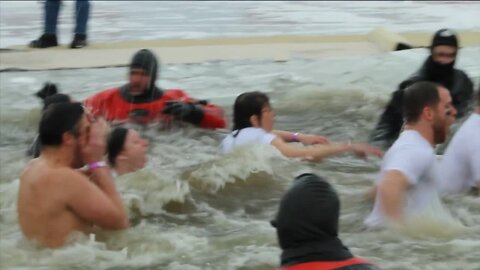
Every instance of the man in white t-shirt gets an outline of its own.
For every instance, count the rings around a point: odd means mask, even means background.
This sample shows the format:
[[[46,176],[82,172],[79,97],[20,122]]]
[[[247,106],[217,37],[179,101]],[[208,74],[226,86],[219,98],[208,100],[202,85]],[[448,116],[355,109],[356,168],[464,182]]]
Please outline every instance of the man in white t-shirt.
[[[450,194],[468,191],[473,187],[480,188],[480,87],[477,94],[477,105],[474,112],[470,116],[457,131],[451,140],[443,156],[441,163],[441,178],[439,178],[439,190],[445,194]]]
[[[457,112],[452,105],[452,100],[448,90],[440,85],[429,82],[417,82],[406,89],[404,96],[404,117],[406,122],[405,129],[389,150],[385,153],[377,183],[377,192],[373,211],[367,218],[365,222],[368,226],[376,227],[383,226],[388,222],[401,223],[410,215],[421,213],[431,203],[434,198],[438,198],[435,180],[438,176],[434,150],[435,145],[444,142]]]

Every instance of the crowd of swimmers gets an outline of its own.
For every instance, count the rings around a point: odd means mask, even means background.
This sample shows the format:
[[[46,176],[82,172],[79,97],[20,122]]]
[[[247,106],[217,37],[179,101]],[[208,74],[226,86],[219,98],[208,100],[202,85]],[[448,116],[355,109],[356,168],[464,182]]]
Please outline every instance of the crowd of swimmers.
[[[49,248],[56,248],[65,245],[68,235],[74,231],[89,232],[93,226],[111,230],[127,229],[130,221],[114,182],[114,177],[143,168],[147,161],[148,142],[134,129],[122,127],[123,123],[132,122],[141,123],[181,121],[202,128],[226,128],[226,121],[222,108],[206,101],[193,98],[180,89],[163,89],[155,85],[159,62],[150,50],[142,49],[133,56],[129,69],[129,82],[125,85],[98,93],[81,102],[76,102],[67,95],[58,93],[54,85],[48,84],[37,94],[44,102],[37,138],[28,152],[34,158],[26,166],[21,176],[18,198],[18,212],[20,227],[25,237]],[[438,192],[445,194],[464,192],[480,187],[480,89],[474,98],[472,83],[465,73],[453,67],[459,47],[455,33],[448,29],[440,29],[433,37],[430,54],[422,68],[395,91],[373,134],[371,143],[334,143],[323,136],[278,130],[274,129],[275,113],[267,95],[261,92],[245,92],[237,97],[233,106],[233,129],[220,144],[221,153],[227,154],[239,147],[269,143],[285,156],[317,161],[334,155],[350,153],[358,157],[375,156],[384,158],[375,185],[375,199],[373,209],[364,222],[368,227],[384,227],[390,224],[404,224],[411,215],[423,212]],[[323,178],[314,174],[304,174],[295,178],[293,185],[282,198],[277,215],[271,222],[277,233],[281,253],[281,268],[290,270],[311,269],[379,269],[371,263],[354,256],[338,237],[340,202],[335,189]],[[451,126],[459,115],[469,114],[468,118],[454,135],[439,162],[435,154],[435,146],[446,141]],[[475,103],[473,110],[469,106]]]

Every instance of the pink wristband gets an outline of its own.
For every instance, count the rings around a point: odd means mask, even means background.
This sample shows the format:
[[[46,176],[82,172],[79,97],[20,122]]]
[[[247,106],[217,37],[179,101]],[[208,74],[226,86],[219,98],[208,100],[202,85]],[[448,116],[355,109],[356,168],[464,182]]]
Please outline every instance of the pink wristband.
[[[109,166],[105,163],[107,162],[101,161],[97,161],[99,162],[95,162],[88,164],[88,168],[89,170],[93,170],[99,167],[105,167]]]
[[[299,133],[297,132],[295,133],[293,133],[292,140],[294,142],[299,142],[300,141],[299,138]]]

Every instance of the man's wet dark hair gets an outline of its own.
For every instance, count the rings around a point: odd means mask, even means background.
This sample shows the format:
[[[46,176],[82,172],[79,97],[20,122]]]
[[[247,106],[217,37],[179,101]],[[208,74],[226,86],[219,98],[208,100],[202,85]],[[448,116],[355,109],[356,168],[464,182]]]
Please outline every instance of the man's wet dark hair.
[[[84,111],[82,104],[77,102],[73,103],[58,103],[50,105],[42,115],[39,126],[39,140],[42,146],[58,146],[62,144],[62,137],[65,132],[70,132],[75,136],[79,136],[79,125],[83,115]]]
[[[440,85],[432,82],[422,81],[421,82],[417,82],[408,87],[404,90],[403,99],[403,115],[407,123],[414,123],[419,120],[423,110],[427,106],[434,107],[439,103],[440,97],[438,91]]]
[[[269,104],[269,99],[267,95],[263,93],[258,91],[250,92],[243,93],[236,98],[233,109],[233,130],[240,130],[244,128],[251,127],[250,118],[253,114],[260,118],[261,116],[263,107],[268,106]]]
[[[122,127],[118,127],[111,131],[111,132],[108,138],[107,145],[107,158],[110,165],[115,166],[116,161],[115,163],[116,158],[121,152],[123,150],[125,141],[128,133],[128,129]]]

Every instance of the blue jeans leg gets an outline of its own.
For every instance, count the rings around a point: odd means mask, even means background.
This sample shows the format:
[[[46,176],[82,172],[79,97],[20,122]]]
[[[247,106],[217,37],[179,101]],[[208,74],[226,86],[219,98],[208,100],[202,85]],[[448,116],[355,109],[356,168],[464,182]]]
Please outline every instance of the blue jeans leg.
[[[58,14],[59,14],[60,4],[60,0],[46,0],[45,5],[44,16],[44,33],[55,34],[56,34],[57,30]]]
[[[76,6],[75,10],[76,20],[76,24],[75,28],[74,33],[79,34],[86,34],[87,30],[87,24],[89,16],[90,6],[90,4],[88,0],[76,0]]]

